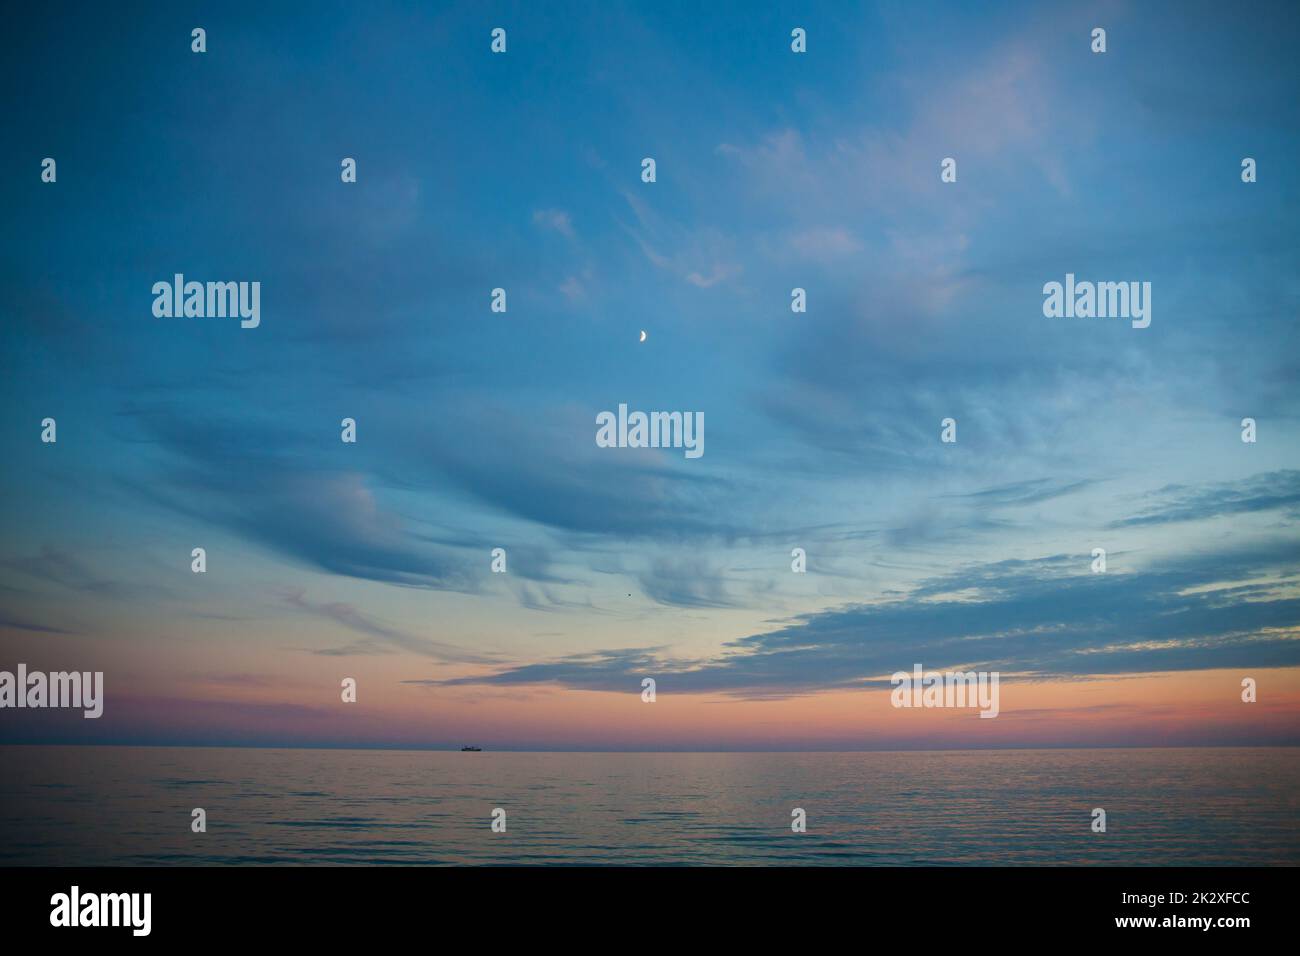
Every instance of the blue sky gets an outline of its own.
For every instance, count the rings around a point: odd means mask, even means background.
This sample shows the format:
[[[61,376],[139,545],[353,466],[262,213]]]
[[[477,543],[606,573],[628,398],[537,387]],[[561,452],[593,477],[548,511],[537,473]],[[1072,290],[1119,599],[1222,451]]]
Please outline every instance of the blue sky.
[[[1300,665],[1297,304],[1297,16],[1293,5],[1125,4],[708,4],[325,4],[295,14],[247,4],[29,11],[7,39],[2,257],[3,633],[16,654],[123,654],[138,664],[140,693],[179,681],[159,660],[176,637],[237,665],[249,646],[272,647],[287,674],[307,658],[390,658],[425,689],[531,685],[614,691],[656,667],[690,691],[770,698],[857,685],[912,662],[983,663],[1045,677]],[[616,407],[704,412],[706,455],[595,447],[595,414]],[[262,323],[153,317],[151,284],[179,272],[192,279],[261,281]],[[1152,283],[1152,323],[1043,317],[1042,285],[1065,277]],[[212,568],[197,590],[188,553],[201,544]],[[489,574],[490,548],[507,548],[509,574]],[[493,26],[508,29],[507,55],[487,51]],[[58,419],[57,446],[38,442],[43,417]],[[1093,547],[1109,550],[1107,575],[1089,573]],[[38,181],[42,157],[58,159],[57,184]],[[191,27],[207,29],[208,53],[189,52]],[[790,573],[791,548],[807,550],[809,574]],[[790,53],[792,27],[808,30],[808,54]],[[340,183],[341,158],[357,158],[358,183]],[[340,419],[357,419],[357,444],[338,441]],[[1092,27],[1108,29],[1108,52],[1089,52]],[[958,182],[940,183],[939,161],[957,158]],[[944,417],[958,420],[958,443],[938,441]],[[493,287],[507,289],[508,313],[488,310]],[[808,313],[789,311],[794,286],[808,290]],[[1244,156],[1258,160],[1258,183],[1241,183]],[[1258,443],[1239,440],[1245,416],[1258,420]],[[657,183],[639,179],[644,156],[656,158]]]

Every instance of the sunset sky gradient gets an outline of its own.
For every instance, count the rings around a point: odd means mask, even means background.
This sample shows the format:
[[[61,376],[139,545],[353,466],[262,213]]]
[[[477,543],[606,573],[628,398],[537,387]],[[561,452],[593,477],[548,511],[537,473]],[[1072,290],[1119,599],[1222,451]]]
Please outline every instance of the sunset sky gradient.
[[[22,84],[6,84],[0,339],[0,668],[103,670],[108,693],[102,720],[43,710],[0,713],[0,742],[672,750],[1300,744],[1300,248],[1295,4],[1030,4],[931,11],[913,4],[713,4],[687,15],[679,4],[323,4],[293,14],[252,4],[40,11],[0,45]],[[890,708],[887,676],[915,664],[1001,671],[1001,716]],[[1152,282],[1152,322],[1044,318],[1042,286],[1069,273],[1084,279]],[[180,272],[195,280],[260,280],[262,322],[153,317],[151,286]],[[619,407],[704,412],[707,452],[597,448],[595,415]],[[488,52],[493,26],[508,29],[508,54]],[[191,27],[208,29],[208,53],[189,52]],[[1108,28],[1108,53],[1089,52],[1092,27]],[[808,54],[790,53],[792,27],[808,30]],[[358,183],[340,183],[341,158],[357,158]],[[341,678],[358,679],[358,703],[340,702]],[[58,419],[58,444],[39,442],[44,417]],[[940,183],[939,161],[957,158],[958,182]],[[57,184],[39,182],[44,156],[58,159]],[[507,549],[509,573],[489,572],[494,547]],[[808,289],[807,314],[789,310],[793,287]],[[357,419],[357,444],[338,440],[343,417]],[[958,443],[939,442],[943,418],[958,420]],[[190,573],[193,547],[207,549],[208,573]],[[657,159],[658,182],[640,182],[642,157]],[[488,311],[496,286],[508,290],[508,313]],[[1240,181],[1244,156],[1258,160],[1258,183]],[[1259,703],[1240,702],[1245,676],[1258,681]],[[1241,442],[1242,418],[1258,420],[1258,442]],[[807,574],[789,570],[794,547],[807,550]],[[659,683],[653,706],[639,698],[644,676]],[[1095,547],[1108,550],[1106,574],[1090,571]]]

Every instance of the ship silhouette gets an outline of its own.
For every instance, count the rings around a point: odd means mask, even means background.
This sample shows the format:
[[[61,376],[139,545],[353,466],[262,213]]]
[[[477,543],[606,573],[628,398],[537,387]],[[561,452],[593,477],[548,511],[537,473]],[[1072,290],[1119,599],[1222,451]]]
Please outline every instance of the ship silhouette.
[[[473,746],[466,745],[461,748],[461,752],[480,752],[482,748]]]

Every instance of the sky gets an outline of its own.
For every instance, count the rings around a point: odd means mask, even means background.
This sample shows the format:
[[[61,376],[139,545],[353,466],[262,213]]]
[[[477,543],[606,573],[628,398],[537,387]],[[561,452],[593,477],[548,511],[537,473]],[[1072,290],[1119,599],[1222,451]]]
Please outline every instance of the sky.
[[[33,710],[0,713],[0,741],[599,750],[867,749],[1300,743],[1300,227],[1296,226],[1300,16],[1293,4],[746,4],[314,4],[310,11],[235,4],[28,8],[5,31],[0,246],[0,667],[105,672],[105,716]],[[914,665],[999,671],[1002,714],[891,708],[888,675]],[[152,286],[179,273],[198,281],[260,281],[261,321],[154,316]],[[705,452],[597,446],[596,415],[619,408],[703,413]],[[1045,317],[1043,286],[1066,278],[1151,283],[1151,320]],[[1258,702],[1240,701],[1242,677],[1258,681]],[[507,52],[490,51],[492,28],[507,30]],[[207,30],[207,52],[191,52],[192,28]],[[57,181],[41,182],[42,158],[57,159]],[[57,443],[40,441],[44,418],[57,420]],[[806,29],[807,53],[791,52],[793,28]],[[1257,160],[1257,182],[1242,182],[1242,158]],[[1093,28],[1107,30],[1106,53],[1091,52]],[[207,572],[191,572],[193,548],[206,549]],[[342,419],[356,420],[356,443],[340,441]],[[356,159],[357,182],[341,181],[343,158]]]

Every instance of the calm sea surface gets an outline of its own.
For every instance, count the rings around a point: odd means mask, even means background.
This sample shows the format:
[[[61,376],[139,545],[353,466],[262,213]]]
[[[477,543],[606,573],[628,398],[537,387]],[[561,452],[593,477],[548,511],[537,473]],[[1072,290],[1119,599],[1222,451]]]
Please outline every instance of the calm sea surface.
[[[614,754],[131,748],[127,747],[1,747],[0,752],[0,864],[156,865],[161,864],[743,864],[958,865],[1092,864],[1300,864],[1300,748],[773,754]],[[1090,832],[1092,808],[1106,809],[1108,833]],[[191,809],[207,810],[207,833],[191,833]],[[807,811],[807,833],[791,832],[791,809]],[[506,810],[507,832],[491,832],[492,810]]]

